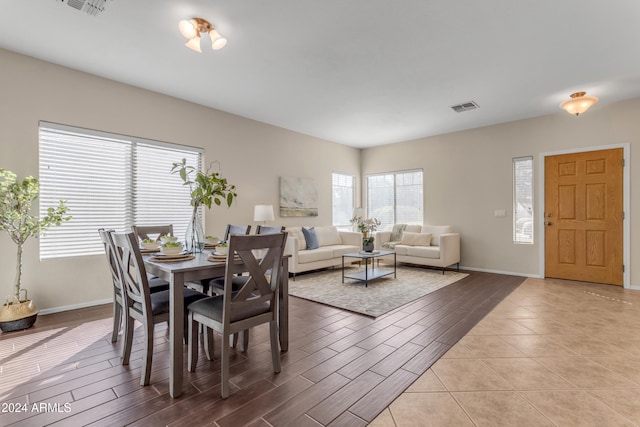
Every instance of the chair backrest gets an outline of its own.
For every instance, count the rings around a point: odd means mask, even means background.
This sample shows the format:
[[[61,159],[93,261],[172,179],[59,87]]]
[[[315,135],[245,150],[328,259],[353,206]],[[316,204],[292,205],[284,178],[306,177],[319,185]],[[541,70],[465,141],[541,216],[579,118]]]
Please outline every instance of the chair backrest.
[[[228,224],[224,235],[224,241],[228,241],[230,236],[233,235],[247,235],[249,234],[251,229],[251,225],[236,225]]]
[[[123,288],[127,299],[127,307],[132,306],[135,302],[141,304],[142,313],[146,316],[150,315],[150,295],[148,279],[135,233],[131,232],[122,234],[116,233],[111,234],[119,267],[119,271]]]
[[[234,275],[243,273],[247,279],[237,292],[224,292],[223,322],[227,324],[236,317],[233,313],[239,313],[241,318],[243,313],[255,313],[259,314],[270,313],[275,316],[276,312],[279,285],[281,280],[281,264],[287,233],[264,235],[231,235],[229,239],[229,251],[225,274],[225,289],[232,289]],[[260,253],[260,259],[256,258],[256,253]],[[268,309],[264,305],[268,303]]]
[[[112,277],[112,281],[115,295],[119,296],[124,302],[125,296],[121,281],[120,282],[119,266],[111,234],[115,232],[115,230],[106,230],[101,228],[98,231],[104,246],[110,272]]]
[[[152,239],[156,241],[160,241],[160,237],[164,235],[168,235],[173,236],[173,228],[172,223],[168,225],[144,226],[132,226],[132,230],[136,237],[136,239],[144,240],[145,239]]]
[[[275,234],[283,232],[286,228],[284,226],[278,227],[269,226],[257,225],[256,232],[257,235]]]

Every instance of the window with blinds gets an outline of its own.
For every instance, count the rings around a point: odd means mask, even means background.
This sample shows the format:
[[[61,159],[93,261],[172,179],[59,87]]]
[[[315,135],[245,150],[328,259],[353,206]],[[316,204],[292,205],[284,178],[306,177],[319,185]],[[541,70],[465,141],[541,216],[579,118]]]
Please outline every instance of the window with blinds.
[[[534,223],[533,218],[533,156],[513,158],[513,242],[519,244],[533,244]]]
[[[390,229],[391,225],[398,223],[403,224],[423,224],[423,170],[413,170],[367,176],[367,217],[376,218],[381,221],[380,230]]]
[[[59,199],[65,200],[72,220],[50,229],[40,236],[40,259],[100,254],[104,251],[97,232],[99,228],[114,229],[119,232],[129,232],[132,225],[150,225],[173,224],[175,236],[184,236],[192,212],[189,191],[178,175],[171,174],[172,164],[186,158],[188,164],[201,169],[202,150],[194,148],[49,123],[39,122],[39,154],[40,212],[44,213],[47,207],[57,205]]]
[[[351,230],[350,221],[352,217],[355,204],[355,176],[337,173],[332,173],[332,221],[333,225],[344,230]]]

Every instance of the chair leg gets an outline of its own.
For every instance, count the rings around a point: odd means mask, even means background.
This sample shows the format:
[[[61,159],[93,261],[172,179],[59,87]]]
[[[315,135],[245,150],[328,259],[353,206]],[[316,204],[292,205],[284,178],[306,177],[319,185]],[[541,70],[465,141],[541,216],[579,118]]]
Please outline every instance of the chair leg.
[[[210,361],[214,360],[214,340],[213,331],[211,328],[204,326],[204,332],[203,330],[204,340],[204,345],[206,357]]]
[[[247,352],[248,351],[249,341],[249,329],[247,329],[241,332],[243,340],[243,345],[242,350],[243,352]]]
[[[128,315],[125,316],[127,317],[124,321],[124,328],[125,326],[124,335],[124,342],[122,356],[122,364],[128,366],[132,348],[133,335],[133,331],[135,322],[132,318],[128,318]]]
[[[229,342],[230,336],[224,332],[221,347],[221,397],[224,399],[228,398],[229,394],[229,359],[230,353]]]
[[[187,322],[188,326],[189,343],[188,348],[188,372],[194,372],[197,364],[198,355],[198,351],[197,347],[198,343],[197,336],[199,327],[198,326],[199,324],[193,318],[193,313],[189,313]]]
[[[122,322],[122,306],[114,300],[113,305],[113,326],[112,337],[111,341],[114,343],[117,342],[118,333]]]
[[[148,385],[150,381],[151,368],[153,356],[153,335],[154,325],[153,321],[149,319],[146,323],[145,328],[145,338],[143,362],[143,371],[141,379],[141,385],[144,386]]]
[[[277,321],[274,320],[270,322],[270,333],[271,347],[273,368],[275,373],[281,373],[280,356],[279,342],[278,333],[278,326]]]

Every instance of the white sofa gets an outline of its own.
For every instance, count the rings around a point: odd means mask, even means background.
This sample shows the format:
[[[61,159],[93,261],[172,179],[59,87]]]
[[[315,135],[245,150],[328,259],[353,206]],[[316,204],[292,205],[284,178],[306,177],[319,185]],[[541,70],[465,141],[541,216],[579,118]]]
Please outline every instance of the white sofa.
[[[285,227],[288,234],[285,250],[285,255],[291,255],[289,262],[289,272],[293,273],[294,279],[296,273],[341,265],[342,261],[342,254],[360,251],[362,243],[362,233],[356,232],[338,231],[336,227],[330,226],[313,226],[320,246],[316,249],[307,249],[307,244],[301,227]]]
[[[455,264],[459,269],[460,255],[460,234],[453,232],[452,226],[416,225],[406,225],[403,231],[399,231],[401,225],[395,225],[395,232],[389,231],[377,232],[375,236],[375,248],[385,250],[395,250],[397,262],[407,263],[442,268],[443,273],[445,268]],[[393,233],[394,237],[395,242],[391,240]],[[430,240],[427,234],[431,234]]]

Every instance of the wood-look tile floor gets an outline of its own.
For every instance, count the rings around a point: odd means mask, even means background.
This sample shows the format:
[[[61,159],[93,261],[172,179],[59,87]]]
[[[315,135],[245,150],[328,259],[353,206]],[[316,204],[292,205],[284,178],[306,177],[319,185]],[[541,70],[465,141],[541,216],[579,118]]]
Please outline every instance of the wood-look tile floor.
[[[512,419],[557,423],[569,414],[553,412],[557,401],[565,402],[575,414],[585,405],[595,413],[607,408],[617,416],[608,420],[629,420],[628,412],[634,410],[636,380],[640,384],[640,354],[630,356],[640,345],[637,338],[631,344],[623,331],[635,328],[640,319],[633,307],[618,301],[619,293],[609,299],[593,295],[573,284],[574,296],[561,284],[529,281],[503,304],[499,303],[523,282],[521,277],[472,272],[468,277],[376,319],[291,297],[289,351],[282,354],[282,373],[272,373],[267,327],[252,330],[249,351],[232,353],[231,369],[232,395],[224,401],[220,397],[219,361],[200,357],[195,373],[186,373],[183,394],[175,400],[168,395],[169,358],[166,324],[156,325],[151,386],[139,386],[142,345],[140,328],[136,332],[130,366],[120,365],[121,339],[111,344],[111,305],[107,305],[42,316],[30,330],[0,335],[0,425],[33,426],[53,425],[158,426],[162,425],[265,426],[364,426],[371,422],[378,425],[434,425],[440,420],[458,425],[491,424],[497,407]],[[607,308],[622,307],[627,311],[620,316]],[[595,287],[598,292],[609,292],[609,288]],[[622,389],[625,399],[614,398]],[[219,339],[214,357],[219,358]],[[591,341],[583,339],[588,329]],[[623,369],[617,362],[628,361]]]

